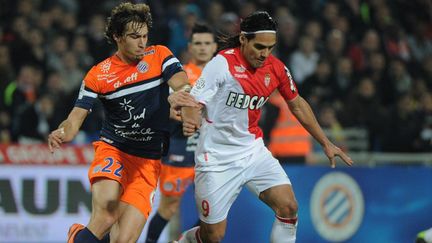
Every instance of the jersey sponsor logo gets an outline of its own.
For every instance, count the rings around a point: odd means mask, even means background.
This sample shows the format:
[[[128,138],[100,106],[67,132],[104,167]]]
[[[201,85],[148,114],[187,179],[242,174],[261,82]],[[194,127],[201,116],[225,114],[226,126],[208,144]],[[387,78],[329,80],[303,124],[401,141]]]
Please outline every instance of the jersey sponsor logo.
[[[149,65],[148,63],[144,61],[140,61],[137,65],[137,69],[140,73],[144,73],[148,71],[149,69]]]
[[[151,55],[155,53],[155,50],[154,49],[144,52],[144,56]]]
[[[227,98],[226,105],[236,107],[234,108],[243,109],[259,110],[267,101],[270,97],[258,96],[256,95],[252,96],[245,94],[243,94],[232,92],[231,91]]]
[[[101,64],[100,69],[102,73],[108,73],[110,69],[111,65],[111,61],[109,59],[104,61]]]
[[[271,79],[270,74],[266,73],[268,74],[265,74],[264,81],[265,86],[268,87],[270,83]]]
[[[357,231],[362,222],[364,211],[364,199],[360,188],[356,181],[349,175],[341,172],[331,172],[322,177],[316,183],[311,196],[311,214],[313,224],[320,236],[331,242],[344,242],[352,237]]]
[[[121,87],[121,86],[130,82],[135,81],[138,79],[138,74],[139,73],[135,72],[133,73],[124,80],[122,81],[124,82],[116,81],[118,82],[114,83],[114,87],[117,88]]]
[[[108,84],[113,82],[119,79],[115,74],[110,73],[108,74],[98,74],[97,76],[97,80],[100,81],[104,81]]]
[[[243,73],[244,74],[235,73],[234,76],[235,78],[239,78],[246,79],[248,78],[248,75]]]

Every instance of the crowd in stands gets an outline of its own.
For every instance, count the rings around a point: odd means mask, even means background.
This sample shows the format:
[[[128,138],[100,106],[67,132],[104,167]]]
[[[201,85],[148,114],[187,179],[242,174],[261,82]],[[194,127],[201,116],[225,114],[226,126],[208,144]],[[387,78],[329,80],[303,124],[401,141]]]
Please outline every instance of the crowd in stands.
[[[278,42],[273,54],[283,60],[291,72],[303,97],[308,100],[324,128],[336,130],[351,127],[363,128],[368,132],[368,151],[399,152],[432,152],[432,2],[422,0],[301,0],[222,0],[218,1],[204,0],[191,1],[171,0],[150,0],[145,2],[151,7],[154,23],[150,33],[151,43],[167,45],[184,64],[188,61],[187,42],[192,26],[197,21],[205,21],[219,33],[228,35],[237,34],[240,20],[255,10],[266,10],[278,21]],[[85,73],[94,65],[111,55],[114,47],[108,44],[104,36],[105,20],[111,9],[119,1],[109,0],[19,0],[15,1],[2,1],[0,12],[0,143],[44,143],[49,132],[57,127],[72,108]],[[103,115],[100,105],[96,104],[75,143],[87,143],[97,138]]]

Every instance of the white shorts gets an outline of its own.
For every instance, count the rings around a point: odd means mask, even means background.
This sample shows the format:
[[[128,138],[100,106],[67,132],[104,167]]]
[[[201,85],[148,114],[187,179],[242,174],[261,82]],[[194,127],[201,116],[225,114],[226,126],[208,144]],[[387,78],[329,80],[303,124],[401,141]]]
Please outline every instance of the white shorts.
[[[230,167],[222,171],[195,171],[195,197],[200,219],[207,224],[213,224],[218,223],[226,219],[228,212],[244,185],[257,196],[263,191],[272,187],[284,184],[291,184],[290,180],[280,164],[272,155],[268,149],[264,145],[259,147],[251,154],[244,158],[229,163]]]

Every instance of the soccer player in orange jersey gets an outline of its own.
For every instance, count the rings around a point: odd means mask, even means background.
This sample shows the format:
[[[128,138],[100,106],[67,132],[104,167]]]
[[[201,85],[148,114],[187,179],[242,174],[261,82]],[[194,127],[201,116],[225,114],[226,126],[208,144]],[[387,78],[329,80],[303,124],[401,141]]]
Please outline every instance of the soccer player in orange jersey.
[[[86,227],[77,223],[70,227],[67,243],[102,242],[109,231],[111,242],[136,242],[142,230],[151,209],[152,200],[157,184],[161,168],[160,158],[168,151],[169,129],[169,105],[168,101],[169,87],[175,90],[190,88],[186,74],[177,58],[164,45],[147,46],[148,34],[152,21],[150,10],[146,4],[121,3],[113,9],[107,23],[106,35],[111,42],[116,44],[117,50],[114,55],[92,67],[84,78],[75,106],[65,121],[49,135],[48,142],[51,151],[61,146],[61,144],[73,140],[91,109],[96,98],[100,99],[104,107],[105,117],[100,134],[100,140],[94,143],[95,155],[88,172],[92,194],[92,215]],[[184,102],[194,107],[194,101],[184,94]]]
[[[199,134],[198,132],[188,138],[184,136],[182,130],[182,124],[177,121],[171,121],[171,131],[170,148],[167,156],[162,159],[162,169],[159,183],[160,187],[161,195],[160,205],[155,216],[151,219],[146,240],[147,243],[152,243],[157,241],[162,231],[168,222],[179,208],[181,197],[189,185],[193,182],[194,176],[194,152]],[[188,50],[191,56],[190,62],[183,66],[188,76],[190,84],[194,85],[206,63],[210,61],[214,54],[217,48],[214,34],[208,26],[203,24],[195,24],[189,41]]]

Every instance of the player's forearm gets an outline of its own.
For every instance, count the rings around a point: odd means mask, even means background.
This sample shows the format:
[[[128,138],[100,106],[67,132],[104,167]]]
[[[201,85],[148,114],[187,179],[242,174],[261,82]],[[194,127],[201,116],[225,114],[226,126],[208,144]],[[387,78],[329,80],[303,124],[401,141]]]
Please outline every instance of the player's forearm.
[[[325,134],[321,128],[311,108],[307,102],[301,97],[296,98],[299,99],[296,103],[295,105],[291,104],[289,104],[291,110],[294,115],[301,124],[323,147],[328,145],[330,142]]]
[[[62,130],[62,133],[64,133],[64,137],[63,142],[69,142],[73,140],[79,131],[79,127],[74,126],[73,122],[72,122],[68,119],[66,119],[60,124],[58,128]]]
[[[61,130],[64,131],[64,137],[63,142],[69,142],[73,140],[78,133],[80,128],[86,117],[88,113],[88,111],[82,108],[75,107],[71,112],[66,120],[65,120],[59,125],[59,129],[63,129]]]

